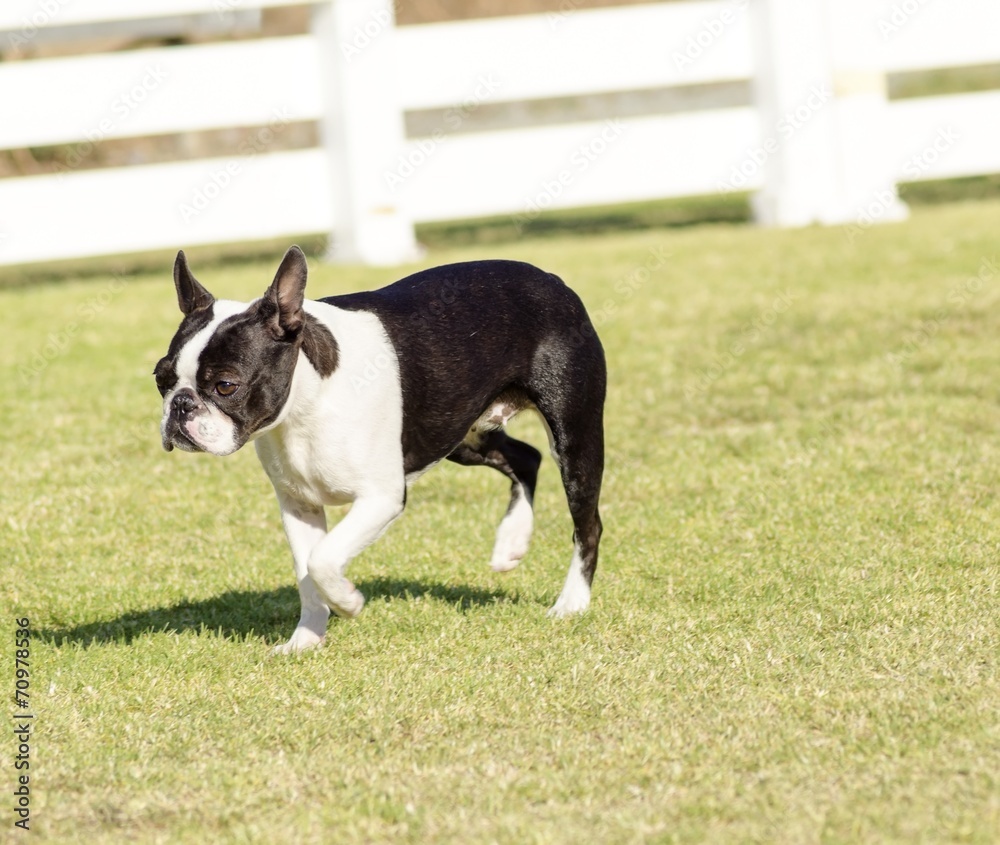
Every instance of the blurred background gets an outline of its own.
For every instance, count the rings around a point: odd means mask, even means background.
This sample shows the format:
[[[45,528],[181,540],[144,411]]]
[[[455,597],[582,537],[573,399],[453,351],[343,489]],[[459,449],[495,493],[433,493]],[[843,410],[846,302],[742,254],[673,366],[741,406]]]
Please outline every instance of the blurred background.
[[[212,244],[242,253],[298,239],[334,260],[389,265],[411,261],[427,247],[506,240],[560,228],[583,232],[721,220],[788,226],[836,223],[854,231],[907,216],[907,203],[1000,194],[1000,7],[992,0],[902,0],[683,0],[639,4],[610,0],[412,0],[342,0],[309,4],[259,0],[91,0],[13,0],[0,11],[0,275],[28,265]]]

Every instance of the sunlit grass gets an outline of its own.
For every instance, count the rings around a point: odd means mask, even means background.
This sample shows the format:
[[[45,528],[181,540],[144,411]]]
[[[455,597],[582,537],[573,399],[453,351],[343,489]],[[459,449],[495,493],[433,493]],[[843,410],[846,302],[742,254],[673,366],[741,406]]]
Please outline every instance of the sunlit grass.
[[[350,571],[369,601],[359,620],[332,623],[325,649],[288,660],[268,656],[295,626],[298,600],[273,495],[251,452],[223,460],[161,451],[158,438],[159,401],[150,374],[179,319],[168,271],[128,279],[78,278],[0,292],[7,319],[0,354],[5,479],[0,498],[7,572],[2,599],[12,642],[15,616],[33,620],[32,701],[38,717],[33,748],[33,838],[40,842],[994,842],[1000,839],[1000,684],[997,676],[1000,531],[997,363],[1000,359],[1000,203],[922,209],[910,223],[850,233],[836,229],[772,232],[725,226],[530,241],[433,253],[427,264],[489,255],[530,260],[565,277],[587,301],[607,349],[611,381],[607,410],[608,470],[602,509],[606,530],[591,611],[560,623],[545,618],[569,562],[571,525],[551,461],[542,465],[534,546],[520,568],[505,578],[487,568],[494,528],[506,505],[506,482],[496,473],[444,464],[413,486],[406,515]],[[194,249],[193,268],[218,295],[251,298],[267,286],[276,263],[227,266],[200,274]],[[381,285],[387,271],[314,265],[309,290],[315,296]],[[540,426],[530,419],[515,422],[517,434],[545,447]]]

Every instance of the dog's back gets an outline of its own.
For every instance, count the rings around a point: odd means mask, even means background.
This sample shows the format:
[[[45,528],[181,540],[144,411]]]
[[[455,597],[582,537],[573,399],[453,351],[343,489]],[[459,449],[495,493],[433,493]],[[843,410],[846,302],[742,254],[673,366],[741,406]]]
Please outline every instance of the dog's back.
[[[321,301],[342,309],[370,311],[378,315],[398,355],[404,407],[404,458],[407,472],[414,472],[450,454],[498,397],[505,396],[512,410],[533,405],[557,405],[556,414],[572,413],[571,404],[603,405],[606,381],[604,354],[592,324],[578,296],[556,276],[524,262],[491,260],[453,264],[421,271],[379,290],[326,298]],[[434,400],[442,395],[450,397],[447,406],[438,406]]]

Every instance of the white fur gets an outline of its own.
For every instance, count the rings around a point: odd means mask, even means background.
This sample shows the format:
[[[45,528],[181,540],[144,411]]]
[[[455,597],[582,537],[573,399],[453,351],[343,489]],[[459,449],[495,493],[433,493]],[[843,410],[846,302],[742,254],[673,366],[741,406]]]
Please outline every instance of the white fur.
[[[499,572],[509,571],[516,567],[527,552],[533,528],[533,507],[520,484],[518,494],[513,506],[505,515],[498,528],[490,565],[493,570]]]
[[[275,424],[253,435],[259,459],[276,489],[291,500],[314,506],[345,504],[370,495],[382,495],[402,500],[405,485],[402,468],[402,400],[396,354],[378,318],[369,312],[345,311],[320,302],[307,301],[306,310],[327,325],[338,342],[338,366],[327,379],[320,376],[301,352],[285,408]],[[370,375],[370,361],[377,356],[385,363],[373,379]],[[365,386],[359,390],[356,385],[368,367],[369,373]]]
[[[210,405],[206,405],[206,410],[183,423],[182,428],[186,436],[208,453],[219,456],[226,456],[236,451],[238,446],[235,436],[235,428],[230,418],[218,409]]]
[[[564,586],[555,604],[548,612],[549,617],[560,617],[584,611],[588,608],[591,594],[591,590],[583,575],[583,563],[578,544],[575,543],[573,556]]]
[[[302,616],[294,634],[279,650],[287,653],[320,644],[325,630],[327,607],[342,616],[356,616],[363,607],[364,597],[344,575],[348,562],[379,537],[402,511],[405,489],[402,449],[402,400],[397,358],[380,322],[374,314],[341,310],[323,303],[308,301],[305,309],[328,326],[338,342],[339,363],[332,375],[323,379],[300,353],[288,401],[277,423],[254,437],[258,456],[276,491],[293,556],[302,604]],[[342,520],[328,534],[319,519],[324,506],[354,503]],[[378,373],[373,377],[371,361],[380,361]]]
[[[278,498],[287,539],[293,555],[294,569],[301,600],[300,619],[289,641],[275,648],[275,652],[285,654],[301,651],[320,645],[324,641],[330,610],[320,595],[306,568],[311,551],[326,535],[327,526],[325,513],[322,507],[303,507],[279,494]]]

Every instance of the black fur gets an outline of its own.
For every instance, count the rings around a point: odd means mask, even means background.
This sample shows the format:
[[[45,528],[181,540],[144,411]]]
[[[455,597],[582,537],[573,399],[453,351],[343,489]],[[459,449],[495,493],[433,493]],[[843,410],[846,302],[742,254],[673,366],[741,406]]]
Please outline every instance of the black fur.
[[[210,307],[215,298],[198,281],[189,270],[185,254],[183,250],[179,251],[175,260],[173,275],[180,309],[186,316],[197,310],[202,310]]]
[[[571,387],[583,394],[577,400],[603,407],[606,381],[603,350],[579,297],[557,277],[523,262],[492,260],[449,265],[420,272],[376,291],[331,297],[321,300],[342,309],[371,311],[380,318],[398,355],[402,385],[404,470],[409,474],[449,455],[461,443],[472,424],[501,392],[515,388],[537,406],[544,393],[562,393]],[[586,336],[587,342],[580,345],[575,338]]]
[[[422,271],[379,290],[332,297],[321,300],[342,309],[370,311],[379,317],[398,355],[403,399],[403,449],[405,473],[418,471],[450,455],[456,462],[490,464],[514,479],[520,476],[511,467],[515,441],[507,440],[507,451],[479,453],[462,443],[471,427],[500,395],[526,398],[543,415],[551,432],[583,562],[583,574],[589,584],[593,578],[602,528],[598,508],[604,461],[603,408],[606,392],[606,362],[600,341],[579,297],[556,276],[523,262],[492,260],[448,265]],[[538,468],[522,452],[522,471],[532,475]]]

